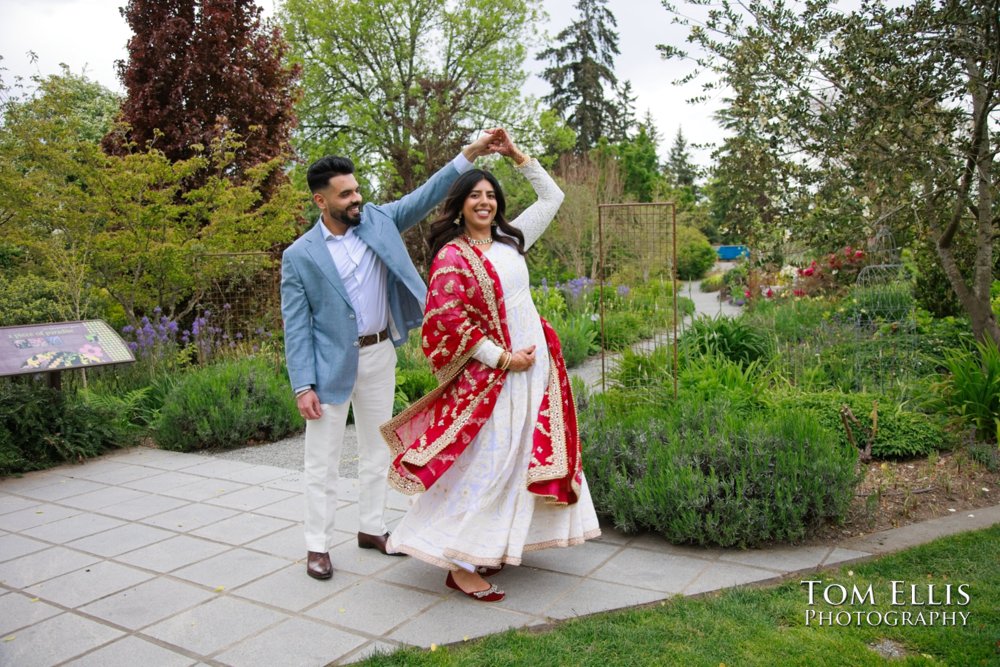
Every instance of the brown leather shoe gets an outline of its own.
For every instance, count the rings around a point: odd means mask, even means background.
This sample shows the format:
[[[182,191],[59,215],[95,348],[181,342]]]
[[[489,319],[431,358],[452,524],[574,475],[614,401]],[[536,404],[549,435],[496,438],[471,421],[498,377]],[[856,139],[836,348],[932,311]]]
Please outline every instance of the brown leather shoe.
[[[330,558],[328,553],[308,551],[307,556],[307,574],[311,577],[322,580],[328,579],[332,577],[333,570]]]
[[[380,536],[359,532],[357,537],[359,548],[368,549],[377,549],[383,554],[393,556],[404,556],[407,554],[401,553],[391,553],[386,551],[386,544],[390,534],[388,532]]]

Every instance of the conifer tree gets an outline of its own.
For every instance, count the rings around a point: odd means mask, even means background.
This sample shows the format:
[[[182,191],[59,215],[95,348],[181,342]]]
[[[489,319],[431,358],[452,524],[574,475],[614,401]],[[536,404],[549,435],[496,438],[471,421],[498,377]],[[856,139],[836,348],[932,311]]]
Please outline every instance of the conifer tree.
[[[610,136],[617,113],[616,102],[605,93],[606,89],[616,90],[618,81],[614,71],[614,57],[619,55],[617,27],[616,19],[606,6],[607,0],[578,0],[575,6],[579,17],[556,36],[557,45],[544,50],[538,55],[539,60],[550,61],[551,65],[543,71],[542,76],[552,87],[552,92],[544,100],[565,117],[570,127],[577,132],[577,151],[585,151],[594,147],[602,136]]]

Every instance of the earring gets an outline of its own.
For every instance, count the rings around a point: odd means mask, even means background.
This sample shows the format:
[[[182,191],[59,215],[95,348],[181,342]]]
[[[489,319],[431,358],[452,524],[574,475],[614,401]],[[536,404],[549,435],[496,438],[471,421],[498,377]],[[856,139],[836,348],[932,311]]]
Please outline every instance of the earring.
[[[491,223],[491,227],[496,227],[498,226],[498,222],[494,219]]]
[[[453,223],[456,227],[461,225],[462,221],[462,215],[460,214],[454,219]]]

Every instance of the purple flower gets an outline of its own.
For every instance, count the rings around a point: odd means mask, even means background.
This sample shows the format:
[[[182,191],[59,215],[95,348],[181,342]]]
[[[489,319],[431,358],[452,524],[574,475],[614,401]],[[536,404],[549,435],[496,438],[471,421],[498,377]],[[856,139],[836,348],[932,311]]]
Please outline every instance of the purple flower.
[[[616,291],[618,296],[623,297],[627,296],[630,292],[629,287],[624,285],[619,285]]]

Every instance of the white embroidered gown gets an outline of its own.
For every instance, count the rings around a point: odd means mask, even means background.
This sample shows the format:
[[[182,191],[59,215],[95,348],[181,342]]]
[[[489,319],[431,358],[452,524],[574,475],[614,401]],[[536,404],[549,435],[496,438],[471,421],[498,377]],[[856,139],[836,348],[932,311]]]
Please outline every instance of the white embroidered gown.
[[[544,335],[530,291],[528,270],[524,257],[508,245],[493,242],[484,253],[500,278],[513,351],[536,345],[536,362],[528,371],[508,373],[491,417],[468,448],[429,490],[415,497],[411,509],[392,532],[388,547],[445,568],[520,564],[525,551],[578,544],[601,534],[585,478],[577,504],[556,506],[526,491],[526,480],[536,418],[547,383],[550,364]],[[535,189],[539,199],[512,223],[525,234],[525,247],[529,247],[540,237],[558,210],[564,194],[534,159],[520,169]],[[488,341],[476,351],[475,358],[495,368],[502,350]]]

